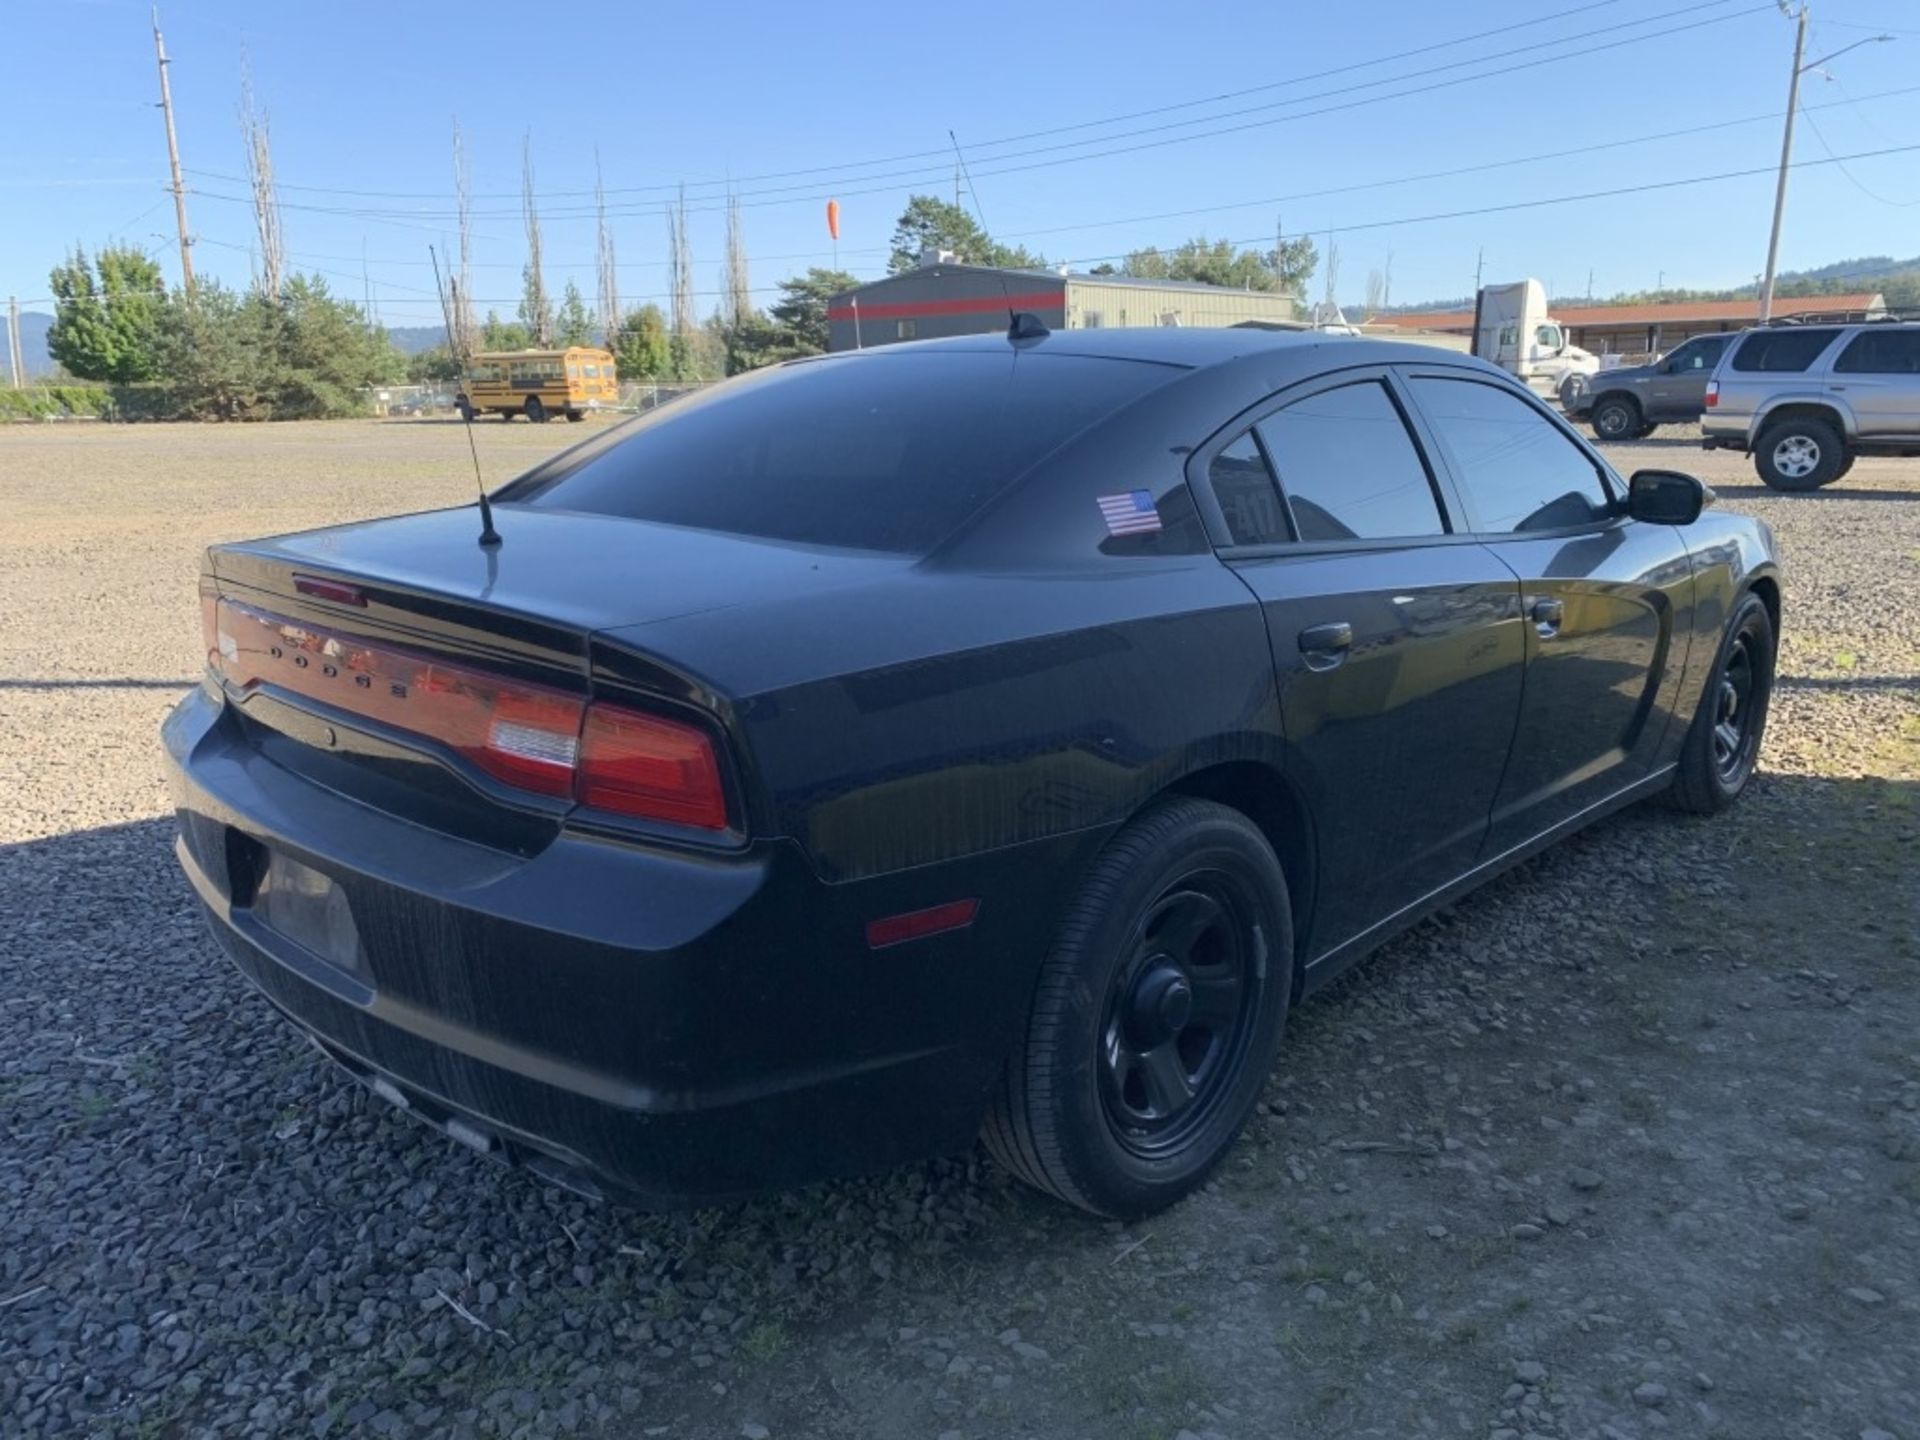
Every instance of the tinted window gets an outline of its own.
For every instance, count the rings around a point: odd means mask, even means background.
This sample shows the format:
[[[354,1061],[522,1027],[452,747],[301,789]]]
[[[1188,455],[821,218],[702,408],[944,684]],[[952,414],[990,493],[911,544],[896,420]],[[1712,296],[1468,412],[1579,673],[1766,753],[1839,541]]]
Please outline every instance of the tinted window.
[[[868,354],[773,367],[655,410],[514,483],[500,498],[537,505],[828,546],[923,554],[956,529],[974,510],[1076,432],[1183,371],[1153,364],[1002,351]]]
[[[1411,382],[1421,409],[1456,465],[1457,477],[1477,517],[1477,529],[1487,533],[1540,530],[1587,523],[1605,511],[1609,500],[1596,468],[1579,447],[1524,398],[1504,388],[1471,381],[1423,378]]]
[[[1920,330],[1886,330],[1861,332],[1842,350],[1833,367],[1836,372],[1913,375],[1920,374]]]
[[[1732,369],[1739,372],[1792,373],[1803,371],[1813,362],[1839,332],[1833,328],[1815,329],[1796,327],[1784,327],[1753,332],[1746,337],[1732,361]]]
[[[1693,341],[1679,348],[1669,358],[1670,367],[1677,373],[1689,373],[1712,369],[1718,362],[1728,342],[1723,337]]]
[[[1296,402],[1260,422],[1257,429],[1284,487],[1297,535],[1301,541],[1410,537],[1445,532],[1428,474],[1397,407],[1380,383],[1369,381],[1320,392]]]
[[[1209,479],[1234,544],[1262,544],[1287,540],[1289,536],[1272,477],[1252,433],[1248,432],[1216,455],[1209,465]]]

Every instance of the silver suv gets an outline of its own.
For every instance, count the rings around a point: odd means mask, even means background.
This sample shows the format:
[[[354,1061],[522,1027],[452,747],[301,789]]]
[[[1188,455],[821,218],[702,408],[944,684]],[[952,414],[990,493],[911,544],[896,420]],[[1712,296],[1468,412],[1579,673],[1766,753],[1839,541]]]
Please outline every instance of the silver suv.
[[[1730,448],[1752,453],[1760,479],[1772,489],[1805,492],[1831,483],[1845,474],[1858,455],[1920,455],[1920,322],[1877,321],[1859,324],[1776,323],[1744,332],[1722,357],[1707,387],[1702,423],[1706,448]]]

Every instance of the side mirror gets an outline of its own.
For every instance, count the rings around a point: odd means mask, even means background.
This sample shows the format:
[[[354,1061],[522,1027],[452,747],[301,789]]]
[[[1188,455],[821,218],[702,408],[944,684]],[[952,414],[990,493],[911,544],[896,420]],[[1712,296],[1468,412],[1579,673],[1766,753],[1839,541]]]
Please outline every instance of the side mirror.
[[[1633,519],[1649,523],[1683,526],[1693,523],[1714,498],[1712,490],[1697,478],[1683,473],[1658,470],[1642,470],[1634,473],[1629,480],[1628,514]]]

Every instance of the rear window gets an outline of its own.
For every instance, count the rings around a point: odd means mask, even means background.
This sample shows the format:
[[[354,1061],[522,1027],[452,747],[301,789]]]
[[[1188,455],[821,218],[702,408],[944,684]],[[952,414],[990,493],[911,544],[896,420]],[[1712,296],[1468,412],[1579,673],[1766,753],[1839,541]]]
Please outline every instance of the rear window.
[[[1840,331],[1832,328],[1785,327],[1754,332],[1745,339],[1731,362],[1734,372],[1797,373],[1807,369]]]
[[[1836,373],[1920,375],[1920,329],[1870,330],[1859,333],[1840,354],[1832,367]]]
[[[1162,365],[1008,350],[852,356],[770,368],[658,409],[531,474],[501,493],[502,500],[817,545],[916,554],[931,550],[990,498],[1078,431],[1182,372]]]

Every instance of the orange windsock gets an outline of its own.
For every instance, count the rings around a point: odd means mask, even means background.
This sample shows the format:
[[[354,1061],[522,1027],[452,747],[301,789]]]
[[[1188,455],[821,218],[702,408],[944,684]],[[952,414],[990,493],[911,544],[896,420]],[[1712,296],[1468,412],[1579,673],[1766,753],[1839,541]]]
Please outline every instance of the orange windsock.
[[[830,199],[826,206],[827,225],[831,238],[837,241],[840,236],[840,208],[837,200]]]

